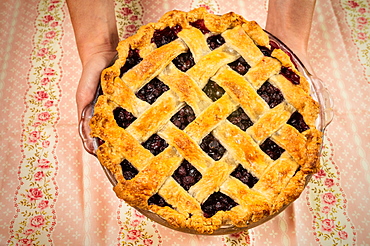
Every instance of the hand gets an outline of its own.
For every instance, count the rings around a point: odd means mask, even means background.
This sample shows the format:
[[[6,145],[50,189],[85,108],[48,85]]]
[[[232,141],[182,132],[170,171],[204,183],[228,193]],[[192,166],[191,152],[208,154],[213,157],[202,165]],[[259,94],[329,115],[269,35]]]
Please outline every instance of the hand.
[[[90,103],[91,103],[94,98],[100,78],[102,70],[109,66],[117,52],[114,50],[109,51],[103,51],[95,53],[89,56],[83,66],[82,74],[79,82],[76,94],[76,98],[78,113],[78,119],[80,122],[82,110],[86,107]]]

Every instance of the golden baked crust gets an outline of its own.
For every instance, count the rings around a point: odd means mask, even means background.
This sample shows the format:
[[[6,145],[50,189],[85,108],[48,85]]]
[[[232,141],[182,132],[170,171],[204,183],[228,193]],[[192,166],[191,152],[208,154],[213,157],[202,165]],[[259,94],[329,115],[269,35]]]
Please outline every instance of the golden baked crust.
[[[296,199],[304,188],[307,178],[318,170],[318,156],[321,143],[321,133],[314,125],[319,112],[319,105],[310,95],[310,85],[295,67],[287,54],[279,49],[274,49],[270,56],[265,56],[259,47],[270,48],[268,36],[256,22],[248,21],[233,12],[219,16],[208,13],[203,7],[189,12],[173,11],[167,13],[156,23],[151,23],[141,27],[136,34],[120,42],[118,49],[118,58],[112,66],[104,70],[101,77],[102,94],[98,98],[90,124],[92,137],[103,140],[96,153],[100,162],[113,173],[117,181],[114,191],[131,206],[156,213],[174,227],[193,229],[199,233],[211,234],[223,225],[232,225],[244,227],[273,215]],[[186,190],[171,176],[185,159],[201,173],[201,179]],[[237,204],[227,211],[220,210],[212,216],[206,216],[201,206],[215,191],[225,194]],[[138,98],[135,93],[155,77],[170,87],[154,103],[150,104]],[[210,133],[227,149],[221,160],[215,160],[202,150],[200,143]],[[155,31],[178,25],[182,28],[175,40],[158,48],[152,40]],[[272,107],[257,92],[266,81],[281,91],[284,101]],[[196,118],[182,130],[175,126],[169,119],[185,105],[191,106]],[[212,34],[221,34],[226,42],[215,50],[209,48],[204,34],[190,23],[203,19],[205,26]],[[169,146],[155,156],[141,144],[154,134],[159,135]],[[228,120],[229,115],[241,107],[253,123],[248,129],[242,130]],[[187,51],[191,52],[196,64],[185,72],[180,71],[172,62],[174,58]],[[117,108],[123,108],[137,118],[125,129],[117,124],[113,111]],[[239,166],[249,171],[258,181],[252,188],[230,174]],[[225,93],[215,102],[202,90],[210,79],[223,88]],[[138,49],[143,60],[121,75],[120,69],[126,64],[129,50]],[[285,151],[275,160],[260,147],[269,138]],[[251,67],[245,75],[241,75],[227,65],[242,57]],[[287,122],[295,111],[302,116],[308,128],[300,131]],[[126,180],[120,165],[125,159],[138,171],[134,177]],[[281,74],[282,67],[289,69],[299,76],[299,82],[294,84]],[[169,205],[161,206],[147,203],[149,199],[158,193]]]

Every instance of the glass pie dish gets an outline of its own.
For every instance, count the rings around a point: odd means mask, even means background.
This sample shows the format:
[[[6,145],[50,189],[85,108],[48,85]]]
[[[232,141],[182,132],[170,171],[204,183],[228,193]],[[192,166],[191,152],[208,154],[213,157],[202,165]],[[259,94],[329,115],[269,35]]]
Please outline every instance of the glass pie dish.
[[[311,96],[320,104],[320,111],[316,122],[316,126],[322,133],[331,121],[333,117],[333,103],[330,95],[320,79],[309,73],[305,67],[296,55],[282,42],[271,34],[268,33],[270,40],[274,45],[282,50],[289,55],[299,72],[306,78],[310,85],[311,89]],[[89,123],[94,113],[94,107],[99,95],[101,95],[100,84],[96,92],[94,100],[83,110],[79,127],[79,131],[84,147],[88,153],[96,156],[96,151],[100,144],[99,139],[91,137]],[[244,227],[237,227],[233,225],[225,225],[211,233],[214,235],[229,234],[252,228],[261,224],[273,218],[285,209],[289,204],[280,209],[279,211],[256,222],[252,222]],[[136,209],[152,220],[162,225],[172,229],[188,233],[199,234],[197,231],[191,229],[174,227],[158,215],[150,211],[137,208]],[[107,168],[102,165],[104,171],[107,177],[113,186],[117,185],[117,181],[115,177]],[[306,184],[309,182],[310,176],[308,176],[306,180]]]

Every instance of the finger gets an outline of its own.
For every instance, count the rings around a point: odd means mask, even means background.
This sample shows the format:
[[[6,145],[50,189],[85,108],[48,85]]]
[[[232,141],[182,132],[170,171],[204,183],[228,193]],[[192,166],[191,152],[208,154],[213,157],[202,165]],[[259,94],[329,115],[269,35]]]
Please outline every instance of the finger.
[[[95,69],[93,68],[95,67],[87,67],[83,70],[82,74],[77,90],[76,95],[76,99],[78,115],[79,120],[80,120],[83,109],[89,104],[93,101],[99,81],[101,70],[101,68]]]
[[[112,61],[113,56],[114,57],[115,53],[109,52],[107,53],[100,53],[93,56],[88,61],[84,66],[79,84],[77,90],[76,95],[76,99],[78,114],[78,119],[81,120],[81,114],[84,108],[93,101],[100,80],[100,76],[103,69],[105,69]]]

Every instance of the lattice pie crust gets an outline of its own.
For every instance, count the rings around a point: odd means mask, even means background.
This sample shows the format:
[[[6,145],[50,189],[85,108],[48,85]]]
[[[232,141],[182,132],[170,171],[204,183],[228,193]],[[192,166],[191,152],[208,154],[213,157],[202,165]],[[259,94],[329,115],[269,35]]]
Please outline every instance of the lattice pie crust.
[[[189,12],[175,11],[168,12],[157,22],[142,26],[136,34],[120,42],[118,48],[118,58],[113,65],[103,71],[101,79],[102,93],[97,100],[90,125],[93,137],[98,138],[100,145],[97,150],[99,161],[113,173],[118,183],[114,188],[118,197],[125,200],[131,206],[156,213],[175,227],[193,229],[200,233],[212,233],[223,225],[244,227],[274,214],[297,198],[304,188],[307,178],[318,170],[318,157],[321,144],[321,133],[314,125],[319,113],[319,105],[310,95],[310,85],[293,64],[288,54],[270,44],[268,35],[256,22],[248,21],[233,12],[220,16],[208,13],[205,9],[199,8]],[[166,88],[159,97],[146,101],[139,97],[141,89],[154,80]],[[194,63],[180,70],[173,60],[185,53],[189,54]],[[184,106],[190,114],[185,125],[178,124],[173,120]],[[215,99],[205,89],[210,81],[221,91]],[[238,60],[244,64],[245,74],[238,72],[229,65]],[[119,123],[120,111],[132,118],[129,123]],[[239,110],[240,117],[233,121],[230,115]],[[162,147],[154,146],[159,141],[147,142],[153,137],[163,143]],[[251,124],[242,126],[238,123],[242,119],[248,120]],[[210,42],[213,36],[219,38],[214,43]],[[206,143],[201,143],[208,137],[212,138]],[[159,45],[158,40],[165,40]]]

